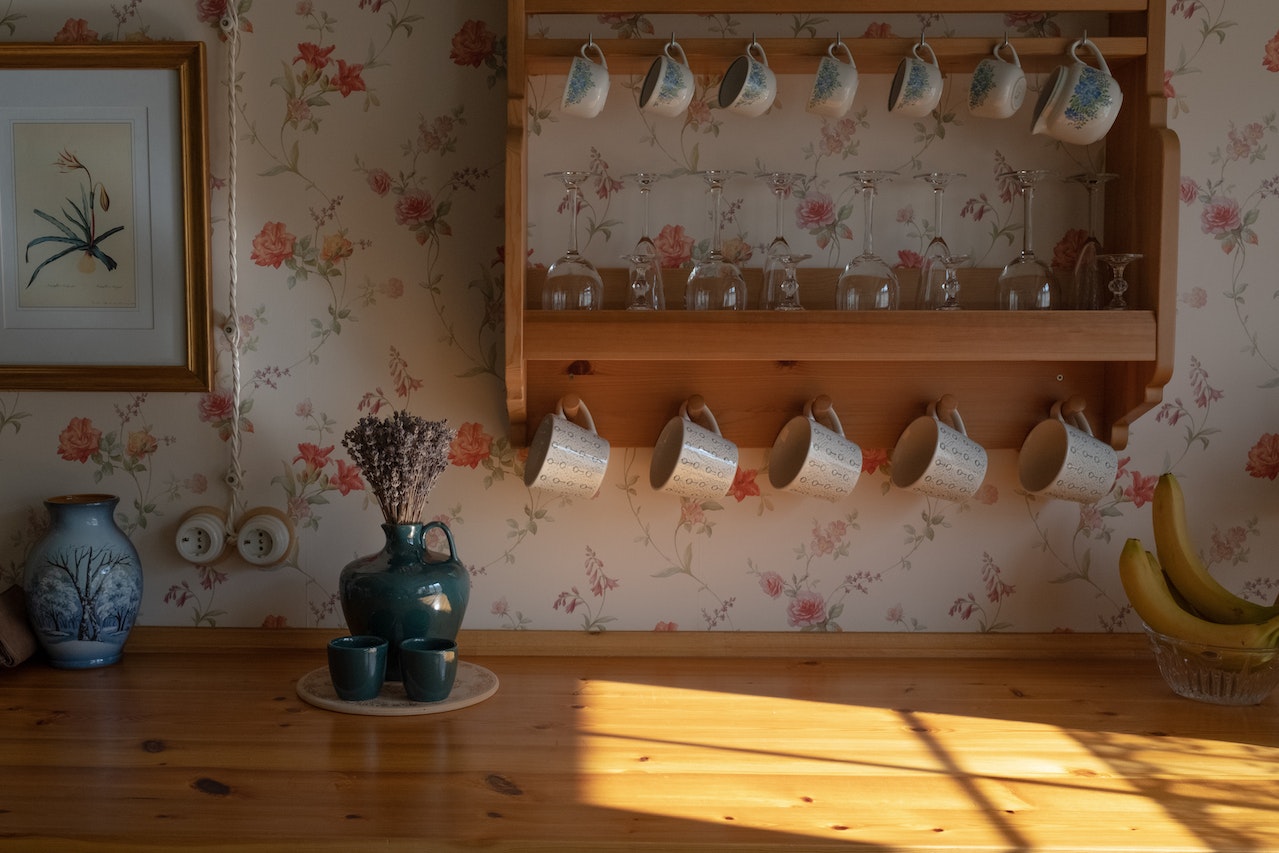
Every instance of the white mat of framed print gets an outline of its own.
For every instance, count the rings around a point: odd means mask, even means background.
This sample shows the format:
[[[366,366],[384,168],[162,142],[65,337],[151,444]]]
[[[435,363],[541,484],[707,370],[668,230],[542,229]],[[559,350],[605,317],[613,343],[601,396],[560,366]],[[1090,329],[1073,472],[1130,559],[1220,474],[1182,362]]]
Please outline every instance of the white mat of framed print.
[[[0,387],[99,390],[206,390],[210,387],[207,162],[203,44],[196,42],[86,46],[0,45],[0,289]]]

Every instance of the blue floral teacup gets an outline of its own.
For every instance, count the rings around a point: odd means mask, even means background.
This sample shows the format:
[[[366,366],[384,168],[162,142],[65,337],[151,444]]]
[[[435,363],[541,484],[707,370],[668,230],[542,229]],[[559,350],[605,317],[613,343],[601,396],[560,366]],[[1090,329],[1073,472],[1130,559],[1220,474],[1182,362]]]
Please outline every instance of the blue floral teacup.
[[[1034,112],[1031,132],[1049,136],[1062,142],[1085,146],[1102,139],[1112,126],[1119,112],[1123,97],[1119,84],[1112,75],[1098,46],[1085,38],[1073,42],[1069,52],[1073,62],[1068,66],[1059,66],[1051,74],[1041,90]],[[1081,45],[1090,49],[1099,66],[1095,68],[1083,62],[1076,53]]]
[[[858,70],[848,46],[838,38],[827,48],[827,54],[821,58],[811,94],[805,110],[810,113],[830,118],[842,118],[851,107],[859,82]],[[841,51],[845,58],[840,58]]]
[[[581,47],[580,54],[572,59],[560,109],[564,114],[591,119],[598,115],[604,106],[610,83],[607,65],[602,49],[590,39]],[[590,55],[593,51],[598,57],[598,61],[593,60]]]
[[[888,100],[888,108],[891,113],[904,116],[917,117],[927,116],[939,105],[943,92],[943,77],[933,48],[922,40],[912,46],[911,55],[901,59],[891,85]],[[920,55],[921,50],[926,50],[929,56],[927,60]]]
[[[1006,40],[994,48],[993,55],[982,60],[974,71],[969,90],[969,110],[971,115],[988,118],[1008,118],[1015,114],[1022,104],[1026,89],[1026,78],[1015,49],[1011,43]],[[1006,59],[1001,55],[1005,50],[1011,55],[1011,59]]]

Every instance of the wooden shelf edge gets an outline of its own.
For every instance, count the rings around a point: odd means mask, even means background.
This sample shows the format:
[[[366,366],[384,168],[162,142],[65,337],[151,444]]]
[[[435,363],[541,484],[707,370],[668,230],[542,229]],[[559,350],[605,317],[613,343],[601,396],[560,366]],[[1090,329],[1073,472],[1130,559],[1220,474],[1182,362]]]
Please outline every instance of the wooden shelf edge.
[[[780,10],[776,0],[648,0],[639,4],[632,0],[523,0],[524,14],[603,14],[607,13],[642,14],[702,14],[723,13],[746,14],[775,14]],[[805,0],[803,10],[813,13],[844,13],[867,14],[894,13],[947,13],[1020,12],[1027,8],[1026,0]],[[1039,11],[1081,12],[1088,11],[1115,12],[1146,12],[1149,0],[1040,0],[1032,5]]]

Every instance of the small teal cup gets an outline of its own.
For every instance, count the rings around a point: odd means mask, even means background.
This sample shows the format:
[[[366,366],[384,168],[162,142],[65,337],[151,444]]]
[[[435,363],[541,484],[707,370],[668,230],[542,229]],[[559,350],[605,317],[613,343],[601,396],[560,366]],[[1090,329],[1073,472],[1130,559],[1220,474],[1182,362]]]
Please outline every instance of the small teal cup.
[[[455,681],[457,668],[457,647],[454,641],[434,638],[410,638],[402,641],[399,648],[403,687],[410,700],[424,702],[437,702],[448,698]]]
[[[368,635],[357,635],[335,638],[328,643],[328,660],[331,679],[336,693],[340,699],[347,701],[364,701],[378,697],[385,678],[388,644],[384,638]]]

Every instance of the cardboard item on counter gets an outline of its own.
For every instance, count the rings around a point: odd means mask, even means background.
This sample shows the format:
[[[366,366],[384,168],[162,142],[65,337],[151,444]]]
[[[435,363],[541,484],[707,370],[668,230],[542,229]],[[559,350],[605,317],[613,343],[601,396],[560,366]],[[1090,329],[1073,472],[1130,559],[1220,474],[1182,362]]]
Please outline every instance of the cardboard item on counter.
[[[37,647],[36,638],[31,630],[27,619],[24,592],[16,583],[0,594],[0,666],[13,667],[22,663],[33,655]]]

